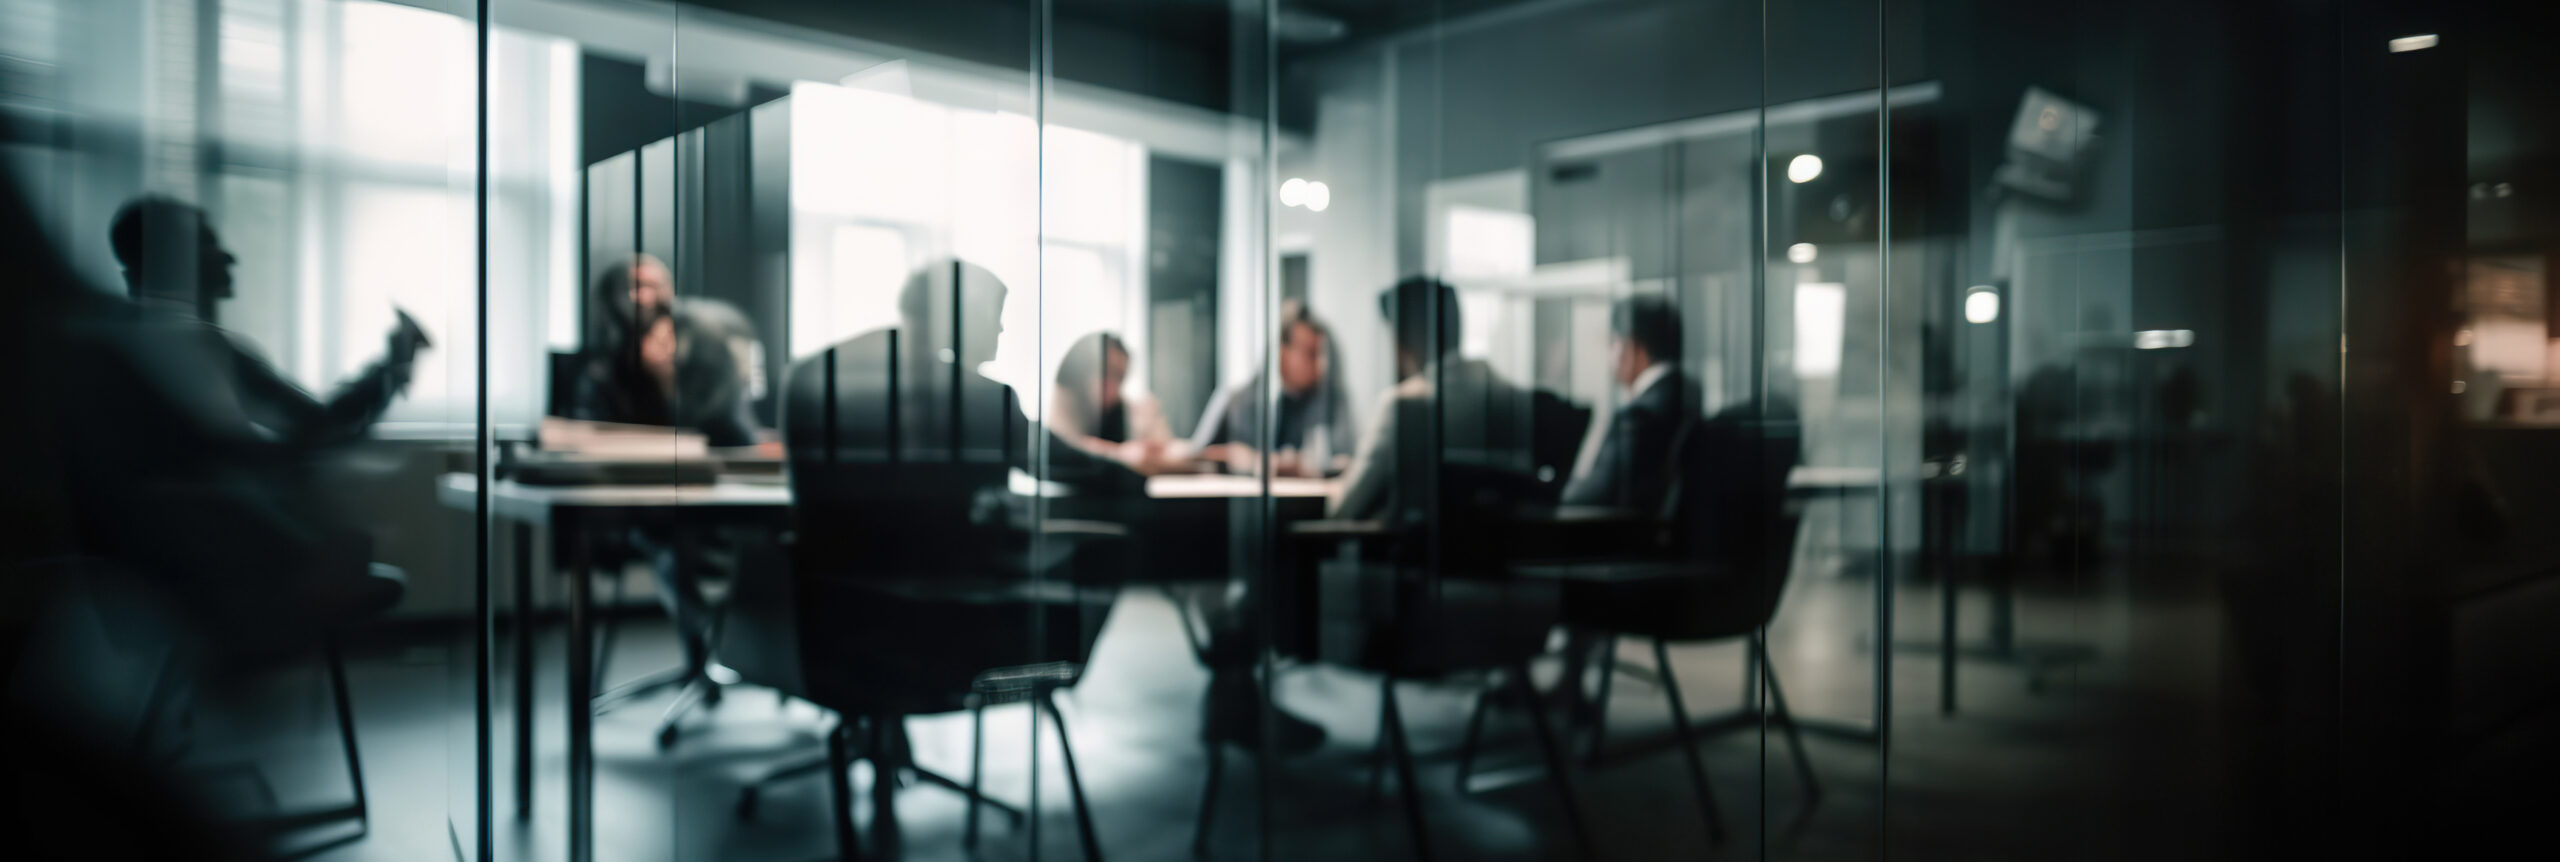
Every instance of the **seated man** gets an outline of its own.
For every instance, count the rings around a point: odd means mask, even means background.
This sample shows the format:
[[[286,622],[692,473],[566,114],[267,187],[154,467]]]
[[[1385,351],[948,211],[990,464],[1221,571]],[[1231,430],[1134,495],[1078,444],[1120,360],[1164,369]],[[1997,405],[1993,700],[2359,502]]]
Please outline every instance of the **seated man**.
[[[1564,504],[1640,508],[1653,511],[1662,505],[1673,471],[1669,467],[1675,440],[1698,418],[1702,400],[1698,384],[1681,370],[1682,330],[1676,309],[1664,297],[1648,295],[1623,298],[1611,307],[1610,366],[1613,380],[1625,390],[1625,401],[1593,422],[1563,493]]]
[[[572,418],[665,427],[702,433],[715,448],[756,445],[760,434],[750,414],[752,377],[741,363],[750,360],[737,345],[754,343],[752,330],[734,309],[710,299],[678,298],[667,266],[645,253],[607,271],[596,283],[595,306],[612,327],[603,343],[592,347],[576,385]],[[699,530],[656,528],[630,530],[628,544],[649,558],[659,598],[675,626],[684,662],[678,678],[691,683],[707,680],[712,613],[702,593],[699,574],[710,566]],[[715,688],[702,681],[704,697],[717,697]]]
[[[359,619],[386,610],[399,600],[405,585],[397,570],[370,563],[370,538],[322,504],[310,482],[314,461],[332,447],[359,439],[408,385],[417,353],[428,339],[404,313],[388,339],[385,355],[323,401],[285,379],[244,341],[217,326],[218,302],[231,296],[233,262],[200,209],[165,197],[132,200],[118,212],[109,237],[131,290],[132,305],[102,316],[80,341],[92,354],[73,361],[71,370],[96,397],[76,401],[70,455],[92,552],[166,581],[187,604],[252,652],[264,646],[290,647],[299,627]]]
[[[1798,458],[1793,404],[1777,397],[1738,405],[1703,420],[1700,386],[1678,366],[1685,346],[1677,309],[1663,296],[1627,297],[1614,304],[1611,315],[1610,370],[1626,396],[1615,410],[1594,420],[1562,497],[1565,504],[1626,508],[1666,517],[1684,509],[1683,522],[1671,525],[1680,544],[1660,550],[1693,559],[1721,561],[1767,540],[1756,533],[1784,503],[1784,479]],[[1589,711],[1583,676],[1599,641],[1582,631],[1571,631],[1565,652],[1565,665],[1554,695],[1569,709]]]
[[[1350,467],[1328,509],[1330,518],[1419,522],[1429,517],[1442,491],[1436,481],[1447,466],[1481,467],[1488,473],[1527,472],[1533,394],[1505,379],[1483,361],[1457,356],[1463,322],[1455,290],[1434,278],[1407,278],[1380,296],[1381,310],[1392,323],[1399,382],[1379,398]]]

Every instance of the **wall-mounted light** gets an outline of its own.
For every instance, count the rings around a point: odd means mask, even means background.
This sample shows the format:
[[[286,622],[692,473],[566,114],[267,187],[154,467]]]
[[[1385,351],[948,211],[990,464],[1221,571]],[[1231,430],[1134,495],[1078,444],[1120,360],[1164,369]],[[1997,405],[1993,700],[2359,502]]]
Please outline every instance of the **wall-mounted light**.
[[[2189,347],[2193,344],[2195,333],[2191,330],[2181,329],[2177,330],[2147,330],[2134,333],[2134,348],[2140,350],[2172,349]]]
[[[1321,181],[1310,181],[1294,177],[1282,182],[1278,192],[1279,201],[1285,206],[1303,208],[1320,213],[1329,207],[1330,199],[1329,187]]]
[[[1971,288],[1966,295],[1964,303],[1964,315],[1968,322],[1976,324],[1986,324],[1996,321],[1999,315],[2001,302],[1999,293],[1991,286],[1984,285]]]
[[[2389,50],[2393,53],[2404,53],[2429,49],[2437,46],[2439,42],[2439,35],[2430,33],[2400,37],[2389,40]]]
[[[1789,246],[1786,253],[1789,261],[1798,264],[1808,264],[1817,260],[1818,250],[1814,244],[1808,243],[1796,243]]]
[[[1787,178],[1792,182],[1800,184],[1809,182],[1817,178],[1823,170],[1823,162],[1818,156],[1811,154],[1803,154],[1794,157],[1787,166]]]

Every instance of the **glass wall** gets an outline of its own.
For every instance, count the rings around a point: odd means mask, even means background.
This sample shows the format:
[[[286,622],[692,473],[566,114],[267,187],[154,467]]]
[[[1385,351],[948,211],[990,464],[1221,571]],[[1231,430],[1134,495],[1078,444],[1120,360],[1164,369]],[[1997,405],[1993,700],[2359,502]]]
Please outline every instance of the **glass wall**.
[[[2560,756],[2552,496],[2554,112],[2537,94],[2553,13],[2472,3],[2320,2],[1003,0],[871,5],[749,0],[0,0],[0,96],[12,278],[6,646],[14,843],[36,854],[502,859],[1097,858],[1945,858],[2375,856],[2487,848],[2525,827]]]

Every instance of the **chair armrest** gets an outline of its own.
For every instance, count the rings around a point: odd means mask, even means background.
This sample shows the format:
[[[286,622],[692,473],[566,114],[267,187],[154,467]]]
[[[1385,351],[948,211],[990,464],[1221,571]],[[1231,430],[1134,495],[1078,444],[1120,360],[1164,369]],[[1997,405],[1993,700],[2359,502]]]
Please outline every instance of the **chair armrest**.
[[[1381,520],[1321,519],[1292,522],[1288,531],[1294,535],[1315,537],[1334,536],[1357,537],[1390,535],[1396,531]]]
[[[1083,539],[1126,539],[1130,534],[1128,527],[1119,523],[1095,520],[1049,518],[1041,522],[1038,532],[1044,535]]]

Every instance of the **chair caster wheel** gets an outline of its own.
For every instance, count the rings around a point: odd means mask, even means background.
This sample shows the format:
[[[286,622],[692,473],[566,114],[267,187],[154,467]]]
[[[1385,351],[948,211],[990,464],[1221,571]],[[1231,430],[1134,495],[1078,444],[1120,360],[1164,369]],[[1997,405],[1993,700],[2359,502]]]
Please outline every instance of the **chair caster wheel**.
[[[752,786],[741,789],[736,805],[735,812],[736,818],[741,821],[750,821],[754,819],[760,799],[760,793],[758,788]]]
[[[659,750],[664,751],[672,749],[675,745],[680,735],[680,728],[676,725],[670,724],[660,729],[657,735],[656,743]]]

